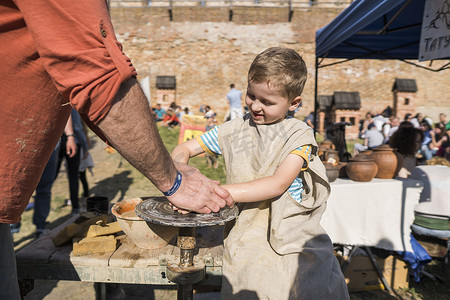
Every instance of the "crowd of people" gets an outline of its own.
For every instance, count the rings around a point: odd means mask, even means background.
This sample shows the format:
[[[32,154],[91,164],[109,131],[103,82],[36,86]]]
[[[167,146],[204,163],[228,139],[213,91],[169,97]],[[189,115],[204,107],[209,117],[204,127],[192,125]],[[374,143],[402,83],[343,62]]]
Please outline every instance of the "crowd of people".
[[[431,118],[425,117],[421,112],[414,115],[407,113],[402,120],[398,117],[392,116],[387,117],[382,114],[376,115],[368,112],[360,124],[360,137],[365,142],[354,144],[354,155],[355,155],[365,150],[375,148],[383,144],[388,144],[402,155],[404,160],[405,173],[403,177],[407,176],[408,172],[418,164],[424,163],[434,157],[441,157],[450,161],[450,122],[448,122],[446,114],[440,113],[438,122],[434,123]]]
[[[166,111],[159,103],[154,107],[152,107],[152,112],[155,118],[156,122],[161,122],[161,126],[165,127],[172,128],[180,124],[181,120],[184,115],[193,115],[193,114],[188,107],[182,108],[174,102],[172,102]]]

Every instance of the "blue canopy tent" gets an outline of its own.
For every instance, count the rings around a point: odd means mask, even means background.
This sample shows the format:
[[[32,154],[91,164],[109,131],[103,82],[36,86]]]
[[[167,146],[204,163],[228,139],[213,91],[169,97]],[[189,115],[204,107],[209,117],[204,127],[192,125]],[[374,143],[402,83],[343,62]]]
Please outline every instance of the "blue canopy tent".
[[[318,95],[317,90],[319,69],[325,67],[356,59],[397,59],[421,68],[437,72],[450,68],[450,62],[446,62],[441,66],[434,69],[419,64],[409,60],[417,60],[419,55],[419,43],[420,39],[425,0],[356,0],[330,23],[316,32],[316,63],[315,86],[315,117],[318,109]],[[324,64],[325,58],[343,59],[336,62]],[[450,10],[444,17],[448,19],[450,15]],[[316,129],[316,117],[313,125]]]

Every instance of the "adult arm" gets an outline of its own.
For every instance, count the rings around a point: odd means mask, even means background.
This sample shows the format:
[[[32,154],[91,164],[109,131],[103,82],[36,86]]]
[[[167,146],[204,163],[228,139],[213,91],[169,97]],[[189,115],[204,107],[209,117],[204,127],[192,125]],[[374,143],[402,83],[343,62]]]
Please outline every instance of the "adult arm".
[[[71,158],[75,156],[78,150],[77,147],[74,134],[72,118],[69,114],[69,117],[65,126],[64,132],[67,138],[66,145],[66,151],[67,155]]]
[[[204,213],[217,211],[227,203],[231,204],[232,200],[228,192],[204,176],[196,169],[180,164],[174,165],[159,136],[151,114],[148,102],[135,78],[136,73],[128,57],[122,52],[122,48],[116,39],[105,1],[82,0],[78,1],[62,0],[14,0],[24,18],[43,66],[63,98],[68,100],[72,106],[80,113],[91,128],[114,147],[134,166],[148,178],[162,191],[168,191],[174,184],[178,169],[182,174],[183,178],[180,188],[169,200],[178,207]]]

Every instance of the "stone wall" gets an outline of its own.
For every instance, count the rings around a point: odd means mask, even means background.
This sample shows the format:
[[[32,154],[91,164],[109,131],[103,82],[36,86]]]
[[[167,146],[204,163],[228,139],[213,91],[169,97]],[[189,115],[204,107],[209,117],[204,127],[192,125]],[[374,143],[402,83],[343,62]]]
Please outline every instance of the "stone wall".
[[[124,51],[131,59],[141,78],[150,76],[152,104],[156,102],[156,76],[172,75],[176,77],[177,84],[176,97],[178,105],[191,107],[191,111],[197,111],[201,104],[208,103],[221,118],[227,110],[226,94],[230,83],[234,83],[238,89],[245,91],[248,67],[256,55],[270,46],[280,46],[292,48],[302,54],[308,66],[308,79],[303,95],[303,107],[298,115],[306,115],[313,109],[315,65],[315,31],[327,24],[341,12],[343,8],[325,8],[321,7],[295,8],[289,22],[289,9],[285,7],[233,7],[232,21],[229,21],[230,12],[228,7],[198,7],[173,7],[170,15],[168,8],[160,7],[125,8],[111,7],[111,14],[118,39],[124,46]],[[362,103],[361,116],[367,111],[380,112],[389,105],[393,108],[393,99],[392,88],[395,78],[404,78],[417,79],[418,90],[415,100],[416,109],[435,120],[441,111],[450,116],[450,86],[448,82],[450,70],[435,73],[398,61],[356,60],[319,69],[318,94],[331,94],[335,91],[359,91]]]

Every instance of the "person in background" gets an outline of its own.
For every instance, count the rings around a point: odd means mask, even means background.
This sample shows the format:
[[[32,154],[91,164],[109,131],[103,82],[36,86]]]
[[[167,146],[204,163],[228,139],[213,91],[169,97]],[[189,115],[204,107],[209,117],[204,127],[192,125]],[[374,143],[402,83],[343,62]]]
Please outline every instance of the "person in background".
[[[365,119],[360,121],[359,132],[359,137],[362,138],[362,136],[368,129],[369,124],[372,124],[373,122],[373,116],[371,112],[367,112],[365,116]]]
[[[91,153],[89,151],[87,154],[82,152],[80,156],[81,156],[81,159],[79,167],[79,177],[81,184],[82,182],[83,193],[83,197],[85,198],[89,197],[90,194],[89,189],[89,184],[87,180],[86,171],[87,169],[90,173],[92,177],[94,175],[93,171],[94,163]]]
[[[162,124],[161,126],[165,127],[172,128],[176,126],[180,123],[180,121],[177,116],[175,112],[170,108],[169,108],[163,120],[162,119]]]
[[[385,142],[383,143],[388,143],[393,134],[397,131],[400,124],[400,119],[397,117],[392,117],[391,123],[390,124],[390,128],[387,134],[387,136],[385,136]]]
[[[231,84],[230,85],[230,90],[227,94],[227,100],[229,104],[229,110],[228,117],[229,115],[229,120],[232,120],[236,118],[240,118],[243,116],[242,105],[242,93],[240,90],[236,89],[234,83],[233,83]]]
[[[364,140],[364,144],[356,143],[354,144],[354,148],[353,155],[355,155],[365,150],[372,149],[377,147],[383,144],[384,140],[384,138],[383,134],[379,131],[377,129],[374,123],[370,123],[368,126],[368,130],[361,136]]]
[[[413,125],[416,128],[420,128],[424,119],[424,117],[422,113],[417,113],[410,121]]]
[[[156,122],[164,121],[163,120],[165,116],[166,112],[166,110],[165,109],[160,106],[162,105],[158,103],[153,111],[155,115]]]
[[[430,123],[425,119],[421,124],[420,127],[423,133],[423,139],[420,151],[423,156],[424,161],[429,160],[435,155],[436,151],[433,151],[432,140],[431,133],[433,130]]]
[[[265,50],[255,58],[249,69],[246,102],[250,112],[246,116],[232,120],[178,146],[173,150],[172,157],[184,163],[188,162],[189,158],[205,152],[218,155],[223,155],[227,172],[227,188],[238,205],[240,213],[236,221],[226,224],[224,246],[221,299],[349,299],[347,286],[337,260],[333,254],[331,241],[319,224],[330,190],[325,167],[312,149],[317,148],[312,129],[303,122],[295,118],[285,119],[287,111],[296,109],[301,104],[301,95],[307,74],[306,65],[300,55],[294,50],[276,47]]]
[[[189,109],[188,107],[185,107],[184,110],[182,110],[179,114],[178,118],[179,118],[181,122],[183,117],[185,115],[193,115],[193,114]]]
[[[199,108],[199,112],[202,114],[206,113],[205,112],[205,107],[206,105],[205,104],[201,104]]]
[[[72,109],[71,114],[74,134],[70,135],[63,134],[61,140],[63,145],[60,150],[56,169],[55,180],[56,178],[63,160],[65,159],[67,163],[67,172],[70,196],[68,204],[72,204],[72,214],[76,214],[80,212],[79,197],[79,172],[80,160],[87,157],[88,153],[88,147],[87,140],[84,133],[83,124],[80,115],[76,110]],[[65,146],[66,142],[69,138],[74,138],[77,148],[76,154],[72,155]],[[86,156],[82,157],[81,158],[81,153]]]
[[[383,126],[386,122],[385,117],[379,114],[376,114],[378,115],[372,117],[372,120],[376,127],[379,132],[383,132]]]
[[[389,143],[391,147],[398,151],[402,155],[403,159],[403,165],[401,169],[398,174],[399,177],[406,178],[410,176],[412,169],[416,167],[417,163],[417,159],[416,156],[421,147],[423,139],[423,133],[420,129],[416,128],[409,121],[405,121],[400,124],[398,129],[392,136]]]
[[[114,148],[161,191],[174,206],[200,213],[216,212],[226,205],[232,205],[233,201],[229,193],[215,182],[205,177],[195,168],[173,162],[160,137],[146,97],[136,78],[137,73],[131,61],[122,51],[122,45],[117,41],[109,14],[107,0],[80,0],[76,1],[62,0],[2,0],[0,4],[0,95],[2,106],[0,113],[0,146],[0,230],[0,299],[20,299],[13,241],[9,224],[18,223],[37,185],[46,165],[63,131],[72,108],[76,109],[93,131]]]
[[[443,157],[450,161],[450,122],[448,122],[445,127],[443,131],[441,133],[440,126],[435,128],[435,133],[432,133],[432,140],[431,147],[433,147],[436,151],[436,156]]]
[[[441,128],[443,129],[441,130],[445,130],[445,127],[447,123],[446,116],[446,114],[442,113],[440,113],[439,116],[439,122],[436,124]]]
[[[404,121],[411,122],[412,118],[413,118],[411,113],[406,113],[404,117]]]
[[[213,155],[209,153],[205,153],[206,158],[207,162],[208,168],[212,168],[217,169],[218,167],[218,160],[217,155]],[[216,122],[215,118],[213,117],[208,117],[207,120],[207,124],[205,127],[205,132],[207,132],[215,128],[216,126],[215,122]]]
[[[205,108],[205,112],[204,117],[208,119],[208,118],[212,118],[215,119],[216,114],[211,108],[209,105],[206,105]]]
[[[438,156],[442,157],[443,155],[443,147],[449,139],[448,135],[446,133],[445,128],[446,127],[442,128],[441,123],[437,123],[436,122],[435,127],[431,132],[430,130],[431,141],[429,145],[429,147],[433,155],[434,156]]]
[[[309,126],[312,128],[314,128],[314,113],[313,111],[311,112],[305,117],[304,122]]]

